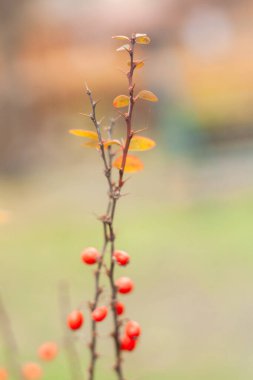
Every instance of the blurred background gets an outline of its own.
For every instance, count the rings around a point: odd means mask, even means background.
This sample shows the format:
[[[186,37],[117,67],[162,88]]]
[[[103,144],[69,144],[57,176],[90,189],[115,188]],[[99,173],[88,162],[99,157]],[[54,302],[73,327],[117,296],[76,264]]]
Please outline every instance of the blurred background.
[[[145,67],[136,73],[136,88],[153,90],[159,97],[159,104],[138,104],[134,123],[137,129],[148,127],[147,135],[157,140],[157,149],[140,155],[146,170],[131,177],[126,186],[127,197],[122,198],[116,219],[117,248],[127,250],[132,257],[132,264],[124,269],[118,269],[117,275],[130,275],[136,283],[136,291],[130,296],[124,297],[128,315],[143,325],[143,339],[136,352],[126,355],[126,378],[134,380],[192,380],[250,380],[253,375],[253,276],[253,244],[252,223],[253,201],[253,49],[253,3],[249,0],[130,0],[123,2],[116,0],[0,0],[0,288],[2,297],[10,315],[22,361],[36,360],[36,347],[45,340],[54,340],[60,344],[64,329],[60,321],[58,288],[61,280],[69,281],[73,308],[85,302],[93,294],[92,271],[81,265],[79,255],[84,246],[101,246],[102,230],[95,217],[105,210],[106,186],[99,157],[95,150],[84,150],[79,139],[67,134],[70,128],[92,128],[87,119],[79,114],[90,110],[83,86],[86,80],[96,98],[100,98],[99,116],[105,116],[104,125],[116,114],[112,107],[112,98],[121,93],[126,93],[126,54],[115,52],[120,43],[110,39],[113,34],[148,33],[152,40],[150,46],[138,46],[137,57],[145,59]],[[70,379],[63,351],[58,359],[45,367],[45,379]],[[107,341],[103,338],[100,345],[99,380],[109,380],[112,361]],[[75,339],[85,369],[89,358],[84,352],[89,329],[86,325],[84,332]],[[5,365],[5,348],[1,342],[0,365]],[[118,123],[116,134],[124,134],[123,124]],[[101,330],[103,334],[110,325],[109,320]]]

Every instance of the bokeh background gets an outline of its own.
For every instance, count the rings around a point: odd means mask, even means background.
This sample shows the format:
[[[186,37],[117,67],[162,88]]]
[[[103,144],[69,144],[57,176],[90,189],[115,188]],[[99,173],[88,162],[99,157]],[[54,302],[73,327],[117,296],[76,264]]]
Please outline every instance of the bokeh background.
[[[135,353],[126,355],[126,378],[134,380],[214,380],[250,380],[253,375],[253,235],[252,231],[253,213],[253,49],[253,4],[251,0],[127,0],[1,0],[0,9],[0,284],[1,294],[11,319],[22,362],[36,360],[37,346],[45,340],[54,340],[60,344],[64,332],[59,313],[59,284],[63,279],[69,283],[72,307],[82,304],[92,295],[92,271],[81,265],[79,255],[84,246],[101,246],[101,227],[95,217],[105,210],[106,186],[97,152],[83,149],[78,139],[68,134],[70,128],[93,128],[79,112],[90,112],[84,90],[85,80],[100,101],[99,116],[106,116],[104,126],[115,113],[111,104],[115,96],[126,91],[126,80],[121,70],[126,70],[125,53],[116,53],[117,42],[111,40],[111,35],[144,32],[151,36],[152,45],[138,48],[139,58],[145,58],[145,67],[136,74],[137,89],[150,89],[160,97],[160,103],[137,105],[136,128],[149,128],[145,134],[157,139],[157,148],[151,152],[141,154],[146,170],[133,176],[126,186],[127,197],[122,198],[116,219],[117,246],[131,253],[132,265],[116,272],[118,276],[128,274],[136,283],[135,293],[124,298],[129,316],[139,321],[143,327],[142,341]],[[99,348],[102,358],[98,365],[98,380],[110,380],[112,359],[108,345],[113,343],[102,338]],[[44,368],[45,379],[71,379],[62,349],[58,359]],[[88,333],[88,326],[75,340],[85,369],[88,359],[85,349]],[[5,364],[5,348],[1,340],[0,366]],[[110,325],[109,320],[101,330],[102,336]],[[125,133],[120,123],[117,128],[118,135]]]

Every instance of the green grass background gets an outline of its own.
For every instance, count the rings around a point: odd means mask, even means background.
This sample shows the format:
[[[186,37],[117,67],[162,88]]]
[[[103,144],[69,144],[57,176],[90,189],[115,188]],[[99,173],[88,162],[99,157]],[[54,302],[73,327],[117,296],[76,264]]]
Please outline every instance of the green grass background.
[[[121,297],[127,308],[127,315],[139,321],[143,327],[143,336],[136,352],[125,355],[126,380],[226,380],[250,380],[253,375],[253,258],[253,229],[252,224],[253,192],[240,192],[225,196],[189,197],[180,200],[170,196],[174,185],[168,158],[164,156],[146,160],[146,171],[132,177],[126,186],[127,196],[122,198],[116,216],[117,248],[127,250],[133,259],[127,268],[117,268],[117,276],[129,275],[136,284],[135,291],[130,295]],[[11,222],[0,227],[0,283],[2,296],[9,312],[21,354],[21,361],[36,360],[37,346],[46,340],[56,340],[60,346],[63,329],[60,320],[58,302],[58,287],[61,280],[69,281],[73,308],[82,303],[88,320],[88,314],[85,303],[93,295],[92,269],[84,266],[80,261],[80,252],[86,246],[93,245],[101,248],[102,229],[96,218],[105,208],[105,182],[101,176],[101,167],[95,163],[91,165],[89,157],[81,164],[43,171],[24,179],[2,180],[0,190],[3,208],[8,208],[12,213]],[[105,338],[106,330],[111,328],[111,319],[99,326],[102,337],[99,345],[98,380],[115,379],[110,370],[113,360],[109,347],[113,348],[111,340]],[[58,359],[44,366],[45,380],[70,379],[64,353],[61,349]],[[81,336],[75,340],[84,369],[89,365],[85,345],[90,333],[87,320]],[[4,365],[3,342],[1,360]]]

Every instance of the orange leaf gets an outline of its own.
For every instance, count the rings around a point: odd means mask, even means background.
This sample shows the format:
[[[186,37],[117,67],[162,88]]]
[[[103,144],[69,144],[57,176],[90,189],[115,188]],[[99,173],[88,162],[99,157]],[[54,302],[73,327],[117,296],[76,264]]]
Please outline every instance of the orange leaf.
[[[129,148],[129,150],[134,151],[142,151],[149,150],[155,147],[156,145],[155,141],[149,138],[142,136],[134,135],[131,140]]]
[[[69,130],[69,133],[74,135],[76,136],[89,138],[94,140],[98,140],[98,137],[96,132],[87,130],[76,129],[73,129]]]
[[[120,47],[115,50],[117,51],[129,51],[130,49],[130,45],[128,44],[124,44],[126,45],[123,45]]]
[[[120,108],[125,107],[129,105],[129,97],[125,95],[120,95],[116,97],[113,101],[113,106],[117,108]]]
[[[136,61],[134,61],[135,67],[138,69],[143,67],[144,65],[144,61],[140,60]],[[131,62],[129,60],[128,65],[129,66],[131,66]]]
[[[153,102],[157,102],[158,100],[158,98],[153,92],[145,90],[141,90],[137,96],[137,98],[139,98],[149,101]]]
[[[127,157],[124,171],[130,173],[139,172],[137,171],[143,170],[144,166],[142,162],[138,157],[131,155],[127,155]],[[121,154],[113,163],[113,167],[118,168],[116,169],[121,169],[122,161],[123,157]]]
[[[151,41],[150,37],[147,36],[147,34],[136,34],[135,37],[136,37],[135,39],[136,43],[143,44],[149,44]]]
[[[111,140],[108,140],[104,142],[104,147],[106,150],[109,146],[114,145],[122,146],[121,142],[119,140],[115,139]]]
[[[129,38],[126,36],[122,35],[118,35],[116,36],[112,36],[113,39],[124,40],[129,41]]]

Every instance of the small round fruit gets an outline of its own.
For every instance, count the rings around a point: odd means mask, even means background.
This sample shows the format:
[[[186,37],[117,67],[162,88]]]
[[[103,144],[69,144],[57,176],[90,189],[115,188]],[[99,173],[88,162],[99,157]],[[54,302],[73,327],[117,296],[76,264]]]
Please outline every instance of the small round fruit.
[[[6,369],[2,367],[0,367],[0,380],[7,380],[8,378],[8,373]]]
[[[67,323],[70,329],[75,330],[79,329],[82,325],[84,321],[84,318],[82,313],[78,310],[73,310],[69,315],[67,319]]]
[[[40,346],[38,350],[38,354],[39,358],[45,361],[50,361],[54,359],[57,355],[58,351],[58,347],[57,347],[56,343],[52,342],[45,342]]]
[[[100,257],[100,255],[97,249],[93,247],[88,247],[82,252],[81,257],[82,261],[86,264],[91,265],[96,264]]]
[[[29,380],[37,380],[41,378],[42,376],[42,370],[40,366],[36,363],[31,362],[23,365],[22,370],[22,372],[24,379]]]
[[[120,302],[116,302],[115,307],[115,309],[117,313],[117,315],[120,315],[124,313],[125,309],[125,308],[124,304]]]
[[[118,264],[124,266],[128,264],[130,260],[130,257],[127,252],[120,250],[118,250],[114,252],[113,256],[115,260],[116,260]]]
[[[120,277],[116,282],[115,284],[117,288],[119,293],[125,294],[131,292],[133,290],[134,286],[133,282],[130,278],[126,277]]]
[[[122,350],[131,351],[135,349],[137,342],[138,341],[128,338],[130,337],[126,335],[121,339],[121,343],[120,348]]]
[[[131,321],[128,321],[125,327],[125,332],[127,336],[129,336],[130,339],[135,339],[139,337],[141,333],[141,328],[139,324],[135,321],[129,320]]]
[[[106,306],[103,306],[99,307],[95,308],[95,309],[92,313],[92,318],[94,321],[99,322],[105,319],[107,315],[108,311],[107,307]]]

